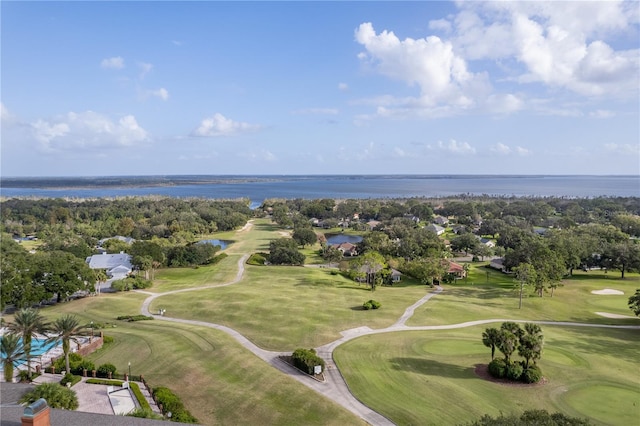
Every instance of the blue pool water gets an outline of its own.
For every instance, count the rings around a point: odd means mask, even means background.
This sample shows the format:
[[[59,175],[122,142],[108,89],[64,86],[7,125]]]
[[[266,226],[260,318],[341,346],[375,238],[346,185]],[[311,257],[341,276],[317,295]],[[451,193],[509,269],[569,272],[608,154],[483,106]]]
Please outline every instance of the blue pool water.
[[[31,351],[30,351],[32,358],[37,357],[60,345],[59,342],[46,343],[46,339],[33,338],[31,345]],[[24,361],[18,363],[19,366],[25,363]],[[2,340],[2,336],[0,336],[0,343]],[[22,339],[19,340],[22,341]]]

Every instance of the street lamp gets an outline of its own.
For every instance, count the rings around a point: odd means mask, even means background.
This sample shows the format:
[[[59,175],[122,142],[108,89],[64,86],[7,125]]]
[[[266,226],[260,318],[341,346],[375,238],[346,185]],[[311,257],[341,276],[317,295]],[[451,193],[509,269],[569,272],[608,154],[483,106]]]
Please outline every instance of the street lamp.
[[[131,364],[132,363],[128,362],[128,373],[129,371],[128,377],[128,381],[131,381]]]
[[[92,320],[90,324],[91,328],[90,343],[92,342],[94,336],[93,327],[93,322]]]

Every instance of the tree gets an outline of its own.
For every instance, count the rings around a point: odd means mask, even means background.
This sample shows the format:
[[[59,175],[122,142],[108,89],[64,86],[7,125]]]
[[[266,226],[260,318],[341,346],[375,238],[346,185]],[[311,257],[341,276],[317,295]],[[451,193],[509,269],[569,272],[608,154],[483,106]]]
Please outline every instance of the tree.
[[[338,262],[342,259],[343,255],[341,251],[335,247],[331,246],[328,246],[323,252],[322,257],[330,263],[334,263]]]
[[[26,393],[21,397],[20,402],[29,404],[34,402],[43,397],[47,401],[48,407],[69,410],[76,410],[79,405],[76,393],[71,389],[54,382],[44,383],[37,386],[32,390]]]
[[[495,328],[487,328],[482,335],[482,341],[484,345],[491,348],[491,358],[493,361],[496,347],[498,345],[500,338],[500,331]]]
[[[27,362],[27,373],[30,378],[31,376],[31,345],[33,336],[37,334],[44,334],[47,329],[47,324],[37,309],[29,308],[23,308],[14,315],[14,322],[8,324],[8,328],[11,333],[18,335],[22,338],[24,352]]]
[[[53,335],[53,336],[46,340],[50,343],[62,341],[62,346],[65,359],[66,372],[70,372],[69,358],[70,344],[72,341],[78,344],[80,335],[86,334],[86,328],[84,325],[80,325],[79,321],[75,315],[68,314],[59,318],[58,318],[51,324],[50,331]]]
[[[479,242],[475,235],[470,233],[465,233],[456,237],[451,240],[451,246],[452,250],[457,251],[464,251],[466,255],[469,251],[473,251],[478,246]]]
[[[635,294],[630,297],[628,302],[629,308],[633,311],[636,316],[640,316],[640,289],[637,289],[635,293]]]
[[[303,265],[306,256],[298,251],[296,242],[289,238],[281,238],[276,240],[272,240],[270,243],[270,252],[268,257],[268,261],[273,264],[286,265]]]
[[[295,240],[297,244],[304,246],[309,245],[316,243],[318,239],[317,236],[313,230],[308,228],[295,228],[292,236],[293,240]]]
[[[5,382],[11,382],[13,379],[13,375],[14,367],[18,365],[20,361],[25,360],[25,355],[23,346],[18,335],[8,333],[3,335],[0,344]]]
[[[355,275],[363,279],[370,286],[372,291],[375,291],[376,286],[383,282],[382,275],[382,271],[387,266],[384,258],[380,253],[371,251],[360,256],[351,263],[351,269]]]
[[[518,349],[518,354],[524,358],[525,358],[525,369],[529,368],[529,362],[533,360],[534,366],[541,356],[543,343],[543,337],[541,329],[539,325],[532,323],[526,323],[524,329],[525,331],[520,338]]]
[[[499,333],[499,337],[496,347],[503,353],[505,362],[508,366],[510,364],[512,355],[518,347],[519,339],[522,334],[522,329],[516,323],[510,322],[506,322],[501,325]]]
[[[519,309],[523,308],[522,307],[522,303],[523,291],[524,287],[534,284],[536,281],[536,272],[534,268],[531,264],[527,263],[522,263],[514,269],[515,274],[517,279],[520,284],[519,299]]]
[[[609,244],[603,257],[605,258],[605,265],[610,268],[621,270],[621,278],[625,278],[625,270],[640,268],[640,245],[630,240]]]

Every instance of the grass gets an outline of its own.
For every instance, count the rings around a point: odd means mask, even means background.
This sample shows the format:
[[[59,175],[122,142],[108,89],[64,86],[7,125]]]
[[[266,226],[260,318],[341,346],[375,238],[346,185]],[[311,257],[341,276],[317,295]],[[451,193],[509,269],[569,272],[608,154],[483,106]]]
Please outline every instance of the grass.
[[[266,349],[284,351],[300,347],[316,347],[334,340],[340,337],[340,331],[361,326],[368,326],[372,328],[382,328],[392,325],[402,314],[406,308],[426,293],[425,287],[406,280],[403,285],[390,287],[378,287],[375,292],[340,275],[332,275],[329,269],[277,266],[247,266],[244,280],[240,283],[227,287],[175,294],[170,297],[156,299],[151,306],[151,312],[163,307],[167,311],[165,315],[181,318],[194,319],[226,325],[239,331],[257,345]],[[372,298],[382,303],[382,308],[374,311],[362,311],[362,304]]]
[[[454,424],[470,421],[484,414],[518,413],[530,408],[542,408],[613,424],[631,424],[637,419],[640,383],[637,367],[640,331],[544,326],[546,345],[541,366],[549,381],[545,385],[518,389],[484,381],[474,375],[474,365],[488,362],[490,351],[479,342],[484,326],[455,330],[397,332],[359,338],[338,347],[334,358],[357,397],[398,424]],[[115,340],[89,357],[96,365],[111,362],[123,373],[130,361],[133,375],[143,374],[153,386],[167,386],[180,396],[189,411],[204,424],[364,424],[359,418],[253,356],[228,335],[215,329],[161,321],[117,322],[117,316],[138,314],[145,295],[134,291],[90,297],[41,310],[49,320],[67,313],[77,314],[83,322],[104,325],[103,331]],[[262,348],[285,351],[300,347],[316,347],[340,338],[340,331],[363,326],[379,329],[392,325],[406,309],[429,290],[404,276],[401,284],[372,291],[324,268],[247,266],[244,278],[234,285],[175,294],[155,299],[150,311],[165,308],[167,316],[204,321],[231,326]],[[626,300],[640,285],[640,275],[631,273],[624,281],[615,274],[578,272],[550,297],[527,297],[520,311],[514,278],[474,263],[468,279],[446,286],[444,291],[419,308],[406,325],[444,325],[479,319],[507,318],[639,325],[639,319],[610,319],[595,315],[596,311],[630,315]],[[156,293],[229,282],[237,276],[237,262],[243,254],[268,251],[269,240],[282,237],[281,230],[267,219],[256,219],[250,231],[225,232],[211,237],[235,241],[225,251],[229,257],[213,266],[159,270],[151,290]],[[625,292],[624,296],[597,296],[590,291],[611,287]],[[380,310],[363,311],[362,303],[372,298],[382,303]],[[305,249],[311,263],[319,262],[316,246]]]
[[[587,417],[597,424],[631,424],[636,423],[640,401],[640,376],[637,372],[637,354],[640,349],[640,330],[613,330],[544,326],[545,348],[540,365],[548,383],[527,387],[515,387],[486,381],[475,376],[475,364],[487,364],[490,360],[490,350],[481,344],[481,334],[485,327],[473,327],[458,330],[392,333],[362,337],[341,345],[334,353],[334,358],[355,396],[399,425],[418,424],[461,424],[477,419],[483,415],[518,414],[527,409],[545,409],[551,412],[560,411],[573,416]]]
[[[122,372],[126,371],[130,361],[132,374],[141,374],[154,386],[167,386],[180,396],[188,410],[203,424],[271,424],[275,425],[306,424],[360,425],[364,423],[341,407],[266,364],[243,348],[225,333],[213,329],[158,321],[116,322],[114,318],[120,314],[138,311],[144,295],[133,293],[116,293],[87,298],[43,309],[41,313],[49,319],[72,311],[84,322],[107,323],[104,333],[115,340],[89,357],[95,364],[112,363]]]
[[[603,312],[633,316],[627,305],[629,296],[634,293],[636,288],[640,288],[640,274],[630,274],[623,280],[618,276],[595,271],[587,272],[575,272],[573,277],[563,281],[563,285],[555,290],[553,298],[548,293],[541,298],[529,291],[525,292],[522,309],[518,309],[518,287],[511,276],[474,264],[467,280],[460,280],[455,284],[444,286],[445,291],[427,304],[416,310],[415,315],[406,323],[411,326],[452,324],[481,319],[506,318],[538,320],[585,322],[590,323],[628,325],[640,325],[638,318],[620,319],[612,319],[599,316],[594,312]],[[590,291],[610,288],[624,291],[624,295],[595,295]]]

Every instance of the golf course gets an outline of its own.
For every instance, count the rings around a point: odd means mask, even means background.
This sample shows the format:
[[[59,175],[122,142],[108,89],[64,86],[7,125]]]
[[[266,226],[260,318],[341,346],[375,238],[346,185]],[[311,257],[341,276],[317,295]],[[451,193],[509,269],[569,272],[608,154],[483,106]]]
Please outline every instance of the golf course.
[[[41,313],[50,320],[71,312],[87,323],[91,321],[113,340],[89,357],[95,364],[112,363],[123,372],[130,361],[132,375],[142,374],[152,386],[167,386],[180,396],[188,409],[202,424],[344,425],[377,424],[420,425],[466,424],[484,415],[517,414],[529,409],[541,409],[589,419],[593,424],[632,425],[640,416],[640,377],[637,354],[640,350],[640,321],[627,307],[628,298],[640,287],[640,275],[628,272],[622,280],[619,274],[597,270],[576,272],[551,294],[540,297],[525,289],[522,308],[518,310],[519,288],[512,276],[484,267],[488,262],[472,262],[468,277],[434,290],[405,276],[399,284],[377,287],[375,292],[328,267],[247,265],[246,259],[253,253],[268,251],[270,241],[282,237],[286,232],[268,219],[254,219],[239,231],[219,233],[211,237],[231,241],[223,261],[207,266],[156,270],[153,286],[145,290],[101,294],[43,309]],[[506,321],[539,322],[544,335],[544,348],[538,364],[544,373],[544,381],[533,385],[509,384],[488,380],[478,373],[491,359],[491,350],[482,344],[482,331]],[[277,358],[298,348],[315,348],[328,362],[325,384],[303,376]],[[123,322],[115,320],[119,315],[153,314],[154,321]],[[381,310],[362,310],[362,303],[373,298],[381,303]],[[595,294],[604,289],[616,290],[618,294]],[[343,387],[350,396],[341,396]]]

